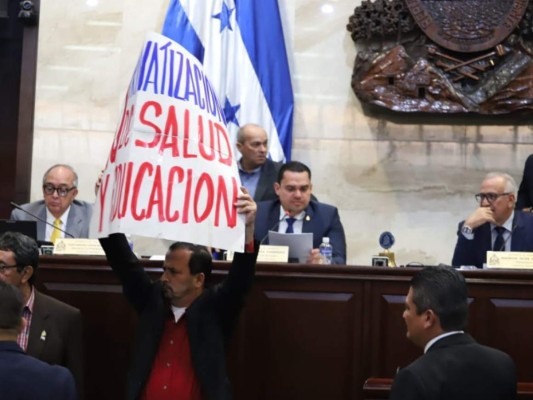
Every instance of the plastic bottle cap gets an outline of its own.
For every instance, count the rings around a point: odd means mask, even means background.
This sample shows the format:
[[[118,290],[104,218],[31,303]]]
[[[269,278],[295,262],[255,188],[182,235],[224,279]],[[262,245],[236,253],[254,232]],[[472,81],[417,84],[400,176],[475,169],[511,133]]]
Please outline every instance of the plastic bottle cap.
[[[322,240],[323,243],[329,243],[329,237],[323,237]]]

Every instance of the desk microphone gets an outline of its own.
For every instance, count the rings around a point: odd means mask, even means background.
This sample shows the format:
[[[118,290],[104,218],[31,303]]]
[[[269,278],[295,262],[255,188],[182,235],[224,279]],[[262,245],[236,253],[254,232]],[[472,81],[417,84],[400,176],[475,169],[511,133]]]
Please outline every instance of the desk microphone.
[[[23,208],[19,205],[13,202],[10,202],[11,205],[16,208],[20,210],[34,218],[60,231],[72,238],[74,238],[74,236],[66,231],[60,228],[55,226],[44,219],[30,212]]]
[[[283,216],[269,229],[267,231],[266,235],[260,240],[259,245],[262,245],[265,240],[266,240],[268,236],[270,231],[276,230],[281,222],[288,217],[290,217],[290,211],[286,210]]]

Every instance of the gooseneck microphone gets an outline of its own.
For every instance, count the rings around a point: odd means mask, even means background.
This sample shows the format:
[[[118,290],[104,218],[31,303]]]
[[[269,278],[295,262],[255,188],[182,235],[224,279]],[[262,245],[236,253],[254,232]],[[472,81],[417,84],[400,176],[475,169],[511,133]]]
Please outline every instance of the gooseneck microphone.
[[[268,229],[266,235],[260,240],[259,245],[262,245],[265,240],[266,240],[268,236],[270,231],[274,231],[274,230],[278,229],[279,225],[282,221],[288,217],[290,217],[290,211],[288,211],[286,210],[284,214],[272,227]]]
[[[72,238],[75,236],[66,231],[60,228],[55,226],[44,219],[30,212],[19,205],[13,202],[10,202],[11,205],[17,209],[18,209],[29,215],[35,219],[40,221],[62,232]]]

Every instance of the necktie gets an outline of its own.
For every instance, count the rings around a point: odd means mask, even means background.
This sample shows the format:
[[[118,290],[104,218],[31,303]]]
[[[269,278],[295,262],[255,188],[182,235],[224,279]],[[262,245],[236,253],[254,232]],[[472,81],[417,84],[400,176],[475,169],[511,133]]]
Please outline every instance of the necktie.
[[[493,251],[505,251],[505,246],[504,233],[506,230],[504,227],[498,226],[494,228],[497,233],[493,248]]]
[[[58,218],[56,218],[53,223],[54,227],[50,238],[51,242],[55,244],[55,241],[59,238],[61,237],[61,231],[58,229],[61,225],[61,220]]]
[[[287,218],[286,217],[287,227],[285,234],[286,233],[294,233],[293,226],[293,225],[296,220],[295,218],[291,217]]]

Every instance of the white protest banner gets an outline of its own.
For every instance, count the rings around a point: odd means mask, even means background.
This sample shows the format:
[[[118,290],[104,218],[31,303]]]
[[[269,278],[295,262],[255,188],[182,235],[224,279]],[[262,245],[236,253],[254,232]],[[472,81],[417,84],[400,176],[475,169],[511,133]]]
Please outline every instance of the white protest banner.
[[[142,236],[185,241],[241,252],[244,248],[244,218],[238,214],[233,204],[239,192],[240,180],[231,142],[226,127],[224,115],[208,77],[204,75],[202,65],[181,45],[159,34],[149,33],[127,93],[122,117],[113,142],[98,194],[91,226],[91,236],[103,237],[115,231]]]

